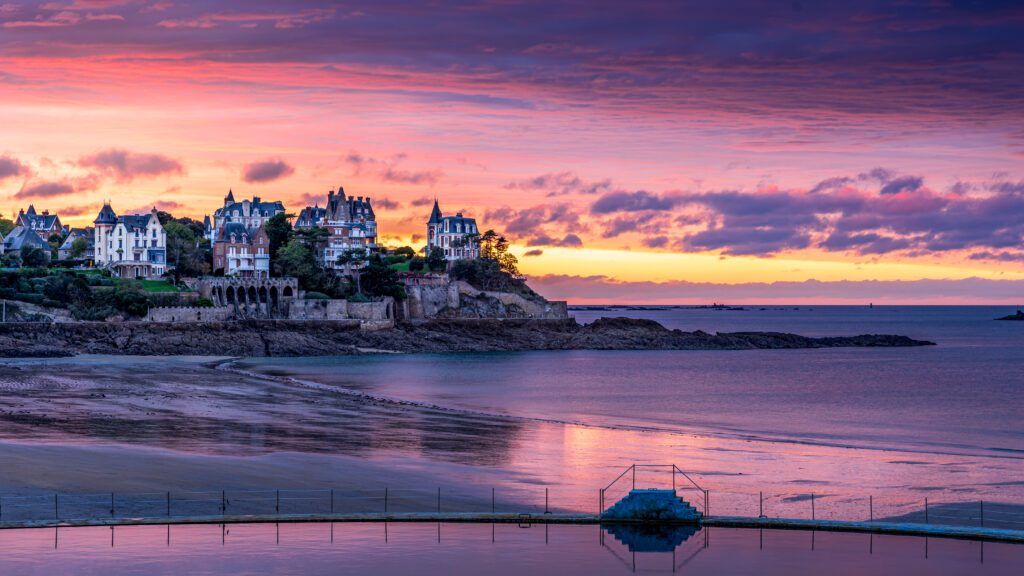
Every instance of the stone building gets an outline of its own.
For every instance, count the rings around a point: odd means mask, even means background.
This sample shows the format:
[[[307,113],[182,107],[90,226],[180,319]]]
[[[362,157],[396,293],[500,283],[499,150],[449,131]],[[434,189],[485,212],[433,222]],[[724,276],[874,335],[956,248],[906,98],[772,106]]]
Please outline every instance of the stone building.
[[[37,213],[34,205],[30,205],[27,210],[20,210],[15,222],[15,226],[21,226],[37,234],[44,242],[49,240],[50,236],[54,234],[61,234],[65,231],[57,214],[52,214],[47,210]]]
[[[75,241],[82,237],[86,242],[86,251],[77,258],[92,259],[95,252],[95,234],[94,229],[90,227],[85,228],[73,228],[69,231],[67,236],[64,241],[58,249],[58,259],[65,260],[72,258],[72,250]]]
[[[168,269],[166,257],[167,240],[165,231],[159,220],[155,206],[148,215],[125,215],[118,217],[109,204],[105,203],[94,222],[94,264],[98,267],[110,269],[112,273],[120,277],[133,278],[154,278],[162,276]]]
[[[454,216],[443,216],[436,198],[427,225],[427,245],[426,252],[428,256],[433,247],[438,247],[442,249],[447,260],[452,261],[463,259],[474,259],[479,257],[479,231],[476,224],[475,219],[464,217],[462,213],[458,213]]]
[[[224,206],[214,212],[212,219],[208,216],[204,219],[206,236],[212,244],[216,244],[220,229],[227,224],[240,224],[252,234],[274,216],[285,212],[285,208],[281,201],[263,201],[258,197],[254,196],[251,200],[235,201],[232,190],[224,199]]]
[[[321,261],[326,268],[335,269],[342,269],[347,266],[338,263],[338,258],[349,250],[359,249],[369,253],[377,249],[377,229],[374,211],[369,197],[347,197],[343,187],[339,187],[337,193],[331,190],[328,194],[327,205],[324,209],[317,206],[307,207],[300,213],[293,226],[298,229],[319,227],[327,230],[328,238],[321,255]]]
[[[254,232],[239,223],[227,223],[219,229],[212,249],[213,267],[214,272],[221,272],[225,275],[249,278],[266,278],[270,276],[269,238],[261,224]]]
[[[51,249],[50,245],[32,230],[24,226],[16,226],[3,239],[0,253],[9,254],[16,254],[20,255],[23,249],[30,247],[38,248],[44,252],[49,260],[51,253]]]

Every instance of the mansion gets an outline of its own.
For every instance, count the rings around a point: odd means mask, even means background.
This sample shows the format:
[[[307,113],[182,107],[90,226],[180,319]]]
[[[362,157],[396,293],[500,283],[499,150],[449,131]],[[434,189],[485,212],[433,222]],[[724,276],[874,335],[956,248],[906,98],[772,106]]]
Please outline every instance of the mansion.
[[[427,245],[426,252],[428,256],[432,248],[437,247],[442,249],[448,262],[463,259],[475,259],[479,257],[479,232],[474,218],[465,218],[461,212],[453,216],[443,216],[436,198],[427,225]]]
[[[45,242],[49,240],[50,236],[54,234],[61,235],[67,230],[63,227],[57,214],[51,214],[48,210],[44,210],[40,213],[36,212],[34,205],[29,205],[28,210],[20,210],[15,222],[15,227],[21,227],[33,232],[41,239]]]
[[[117,276],[128,278],[154,278],[163,275],[168,269],[166,255],[167,244],[165,231],[158,217],[156,207],[148,215],[116,215],[109,203],[105,203],[94,222],[94,247],[93,258],[96,267],[109,269]]]
[[[325,228],[328,232],[327,242],[320,256],[321,261],[325,268],[337,270],[351,267],[338,263],[339,258],[349,250],[362,250],[367,256],[377,249],[377,228],[375,214],[369,197],[350,197],[346,195],[343,187],[339,187],[337,193],[329,190],[326,207],[306,207],[299,215],[294,224],[295,229],[306,229],[316,227]]]
[[[213,256],[213,272],[231,276],[258,278],[266,278],[270,276],[269,238],[264,229],[265,224],[276,215],[286,213],[281,201],[266,202],[255,196],[250,200],[236,201],[230,189],[222,207],[215,211],[212,219],[207,215],[204,220],[204,235],[210,240]]]

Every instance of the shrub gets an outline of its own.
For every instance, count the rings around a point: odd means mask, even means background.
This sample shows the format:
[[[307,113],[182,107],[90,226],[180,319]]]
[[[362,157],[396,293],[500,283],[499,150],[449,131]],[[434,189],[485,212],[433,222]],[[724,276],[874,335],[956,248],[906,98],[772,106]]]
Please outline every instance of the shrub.
[[[214,307],[213,301],[208,298],[202,297],[197,300],[195,305],[196,307],[207,308]]]
[[[371,301],[367,296],[361,293],[354,293],[348,297],[348,301],[350,302],[363,303]]]
[[[306,292],[304,298],[307,300],[328,300],[331,298],[326,294],[320,292],[310,291]]]

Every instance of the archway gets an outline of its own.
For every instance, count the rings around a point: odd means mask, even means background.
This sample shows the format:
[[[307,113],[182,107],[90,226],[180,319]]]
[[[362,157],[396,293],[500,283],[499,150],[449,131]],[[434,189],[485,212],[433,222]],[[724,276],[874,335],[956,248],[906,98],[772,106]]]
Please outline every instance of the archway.
[[[284,298],[289,298],[293,297],[293,291],[291,287],[292,286],[285,286],[282,293]]]

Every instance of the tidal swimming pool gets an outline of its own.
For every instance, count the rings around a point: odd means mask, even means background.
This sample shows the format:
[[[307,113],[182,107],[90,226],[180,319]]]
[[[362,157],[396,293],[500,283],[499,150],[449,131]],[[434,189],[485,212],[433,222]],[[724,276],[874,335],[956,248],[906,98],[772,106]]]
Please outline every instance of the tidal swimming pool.
[[[589,575],[686,573],[786,575],[799,574],[1020,574],[1024,565],[1024,546],[961,540],[827,532],[685,527],[643,530],[623,526],[512,524],[344,523],[193,525],[26,529],[0,530],[0,574],[90,574],[114,576],[134,574],[252,575],[389,574]]]

